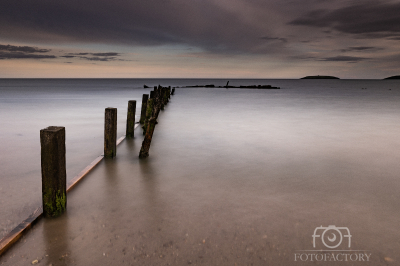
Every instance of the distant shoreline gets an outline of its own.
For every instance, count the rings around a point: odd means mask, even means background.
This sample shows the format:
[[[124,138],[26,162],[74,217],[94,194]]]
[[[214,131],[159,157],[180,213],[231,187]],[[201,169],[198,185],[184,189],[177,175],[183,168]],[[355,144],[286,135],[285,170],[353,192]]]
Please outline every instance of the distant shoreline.
[[[400,75],[395,75],[397,76],[393,76],[385,78],[383,79],[385,80],[398,79],[400,79]]]
[[[300,79],[340,79],[340,78],[333,76],[322,76],[319,75],[315,76],[307,76]]]

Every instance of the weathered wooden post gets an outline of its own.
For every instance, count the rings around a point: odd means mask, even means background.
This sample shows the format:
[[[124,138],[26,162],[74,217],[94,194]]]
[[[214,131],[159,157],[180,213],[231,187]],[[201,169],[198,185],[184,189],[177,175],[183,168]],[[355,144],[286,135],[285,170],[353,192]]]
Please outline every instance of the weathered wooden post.
[[[139,158],[145,158],[149,156],[149,151],[152,139],[152,138],[157,121],[156,117],[160,111],[160,106],[156,104],[154,104],[154,109],[152,115],[152,116],[147,122],[147,128],[146,132],[139,155]]]
[[[132,138],[134,137],[135,119],[136,106],[136,102],[135,100],[131,100],[129,101],[128,102],[128,109],[127,118],[126,133],[126,137],[128,138]]]
[[[65,212],[67,203],[66,192],[66,169],[65,146],[65,127],[50,126],[44,129],[40,130],[41,154],[42,187],[42,194],[43,214],[47,217],[55,217],[60,215]]]
[[[150,91],[150,97],[148,98],[153,99],[155,98],[155,91]]]
[[[142,99],[142,106],[141,111],[140,124],[144,124],[146,112],[146,107],[147,101],[149,97],[149,95],[147,94],[143,94]]]
[[[161,88],[159,88],[160,97],[161,105],[161,110],[164,110],[164,106],[166,105],[165,100],[165,90],[162,86]]]
[[[171,96],[172,94],[173,96],[175,92],[175,88],[172,88]]]
[[[139,155],[139,158],[145,158],[149,156],[149,151],[151,143],[152,138],[154,131],[156,123],[156,118],[152,116],[148,122],[148,127],[146,131],[146,132]]]
[[[153,113],[154,103],[154,99],[148,99],[147,104],[146,116],[144,124],[144,126],[142,127],[144,131],[143,130],[143,135],[145,135],[147,130],[148,124],[149,119],[152,117]]]
[[[104,155],[105,157],[112,158],[116,156],[116,146],[117,124],[117,108],[110,108],[110,107],[105,109],[105,120],[104,141]]]

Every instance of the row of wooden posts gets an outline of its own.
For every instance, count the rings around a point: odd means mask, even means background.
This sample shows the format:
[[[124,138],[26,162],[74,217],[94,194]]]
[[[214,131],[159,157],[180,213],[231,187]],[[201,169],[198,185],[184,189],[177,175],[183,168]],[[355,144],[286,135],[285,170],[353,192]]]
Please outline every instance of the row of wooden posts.
[[[41,152],[42,186],[42,194],[43,214],[47,217],[55,217],[65,212],[67,203],[66,192],[66,186],[65,131],[65,127],[50,126],[44,129],[40,130]],[[150,93],[150,98],[148,94],[143,94],[141,114],[139,123],[143,125],[144,140],[139,154],[139,158],[145,158],[149,156],[149,151],[152,137],[160,110],[164,110],[164,106],[169,102],[170,96],[174,94],[175,88],[156,86]],[[116,156],[117,128],[117,108],[105,108],[105,115],[104,146],[104,157],[112,158]],[[128,103],[128,107],[126,131],[126,138],[134,138],[135,121],[136,101],[130,100]]]

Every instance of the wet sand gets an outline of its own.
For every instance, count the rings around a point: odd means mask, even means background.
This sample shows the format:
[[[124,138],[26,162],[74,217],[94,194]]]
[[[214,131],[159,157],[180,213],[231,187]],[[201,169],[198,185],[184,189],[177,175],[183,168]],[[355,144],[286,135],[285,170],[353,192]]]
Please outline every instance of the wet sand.
[[[57,219],[42,219],[16,244],[0,258],[0,265],[29,265],[36,259],[40,265],[321,265],[329,263],[295,261],[295,253],[313,249],[312,236],[315,227],[332,225],[349,227],[352,235],[351,249],[371,253],[370,262],[330,262],[331,265],[396,265],[400,260],[398,199],[397,158],[382,155],[378,161],[372,152],[376,143],[367,144],[348,139],[346,143],[337,142],[322,144],[326,137],[323,132],[317,132],[312,136],[300,136],[279,127],[285,120],[263,122],[276,134],[272,140],[263,127],[253,128],[257,123],[257,115],[244,122],[240,114],[235,118],[225,116],[241,103],[236,100],[230,103],[222,93],[214,101],[227,100],[225,107],[203,111],[201,102],[211,100],[195,96],[205,92],[178,91],[160,117],[154,135],[149,158],[143,161],[138,158],[142,137],[137,127],[135,140],[125,140],[117,147],[117,158],[104,160],[68,194],[67,212]],[[321,144],[317,147],[310,145],[309,139]],[[259,141],[253,138],[258,134],[266,138]],[[320,242],[316,249],[323,248]],[[297,124],[300,128],[308,126]]]

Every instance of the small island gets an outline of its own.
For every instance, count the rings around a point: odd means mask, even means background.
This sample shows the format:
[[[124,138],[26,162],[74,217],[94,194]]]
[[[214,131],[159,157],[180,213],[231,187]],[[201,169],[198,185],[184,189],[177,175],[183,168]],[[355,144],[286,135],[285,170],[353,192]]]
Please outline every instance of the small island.
[[[307,76],[300,79],[339,79],[338,77],[330,76],[322,76],[319,75],[315,76]]]
[[[384,80],[398,79],[400,79],[400,75],[395,75],[397,76],[393,76],[385,78]]]

